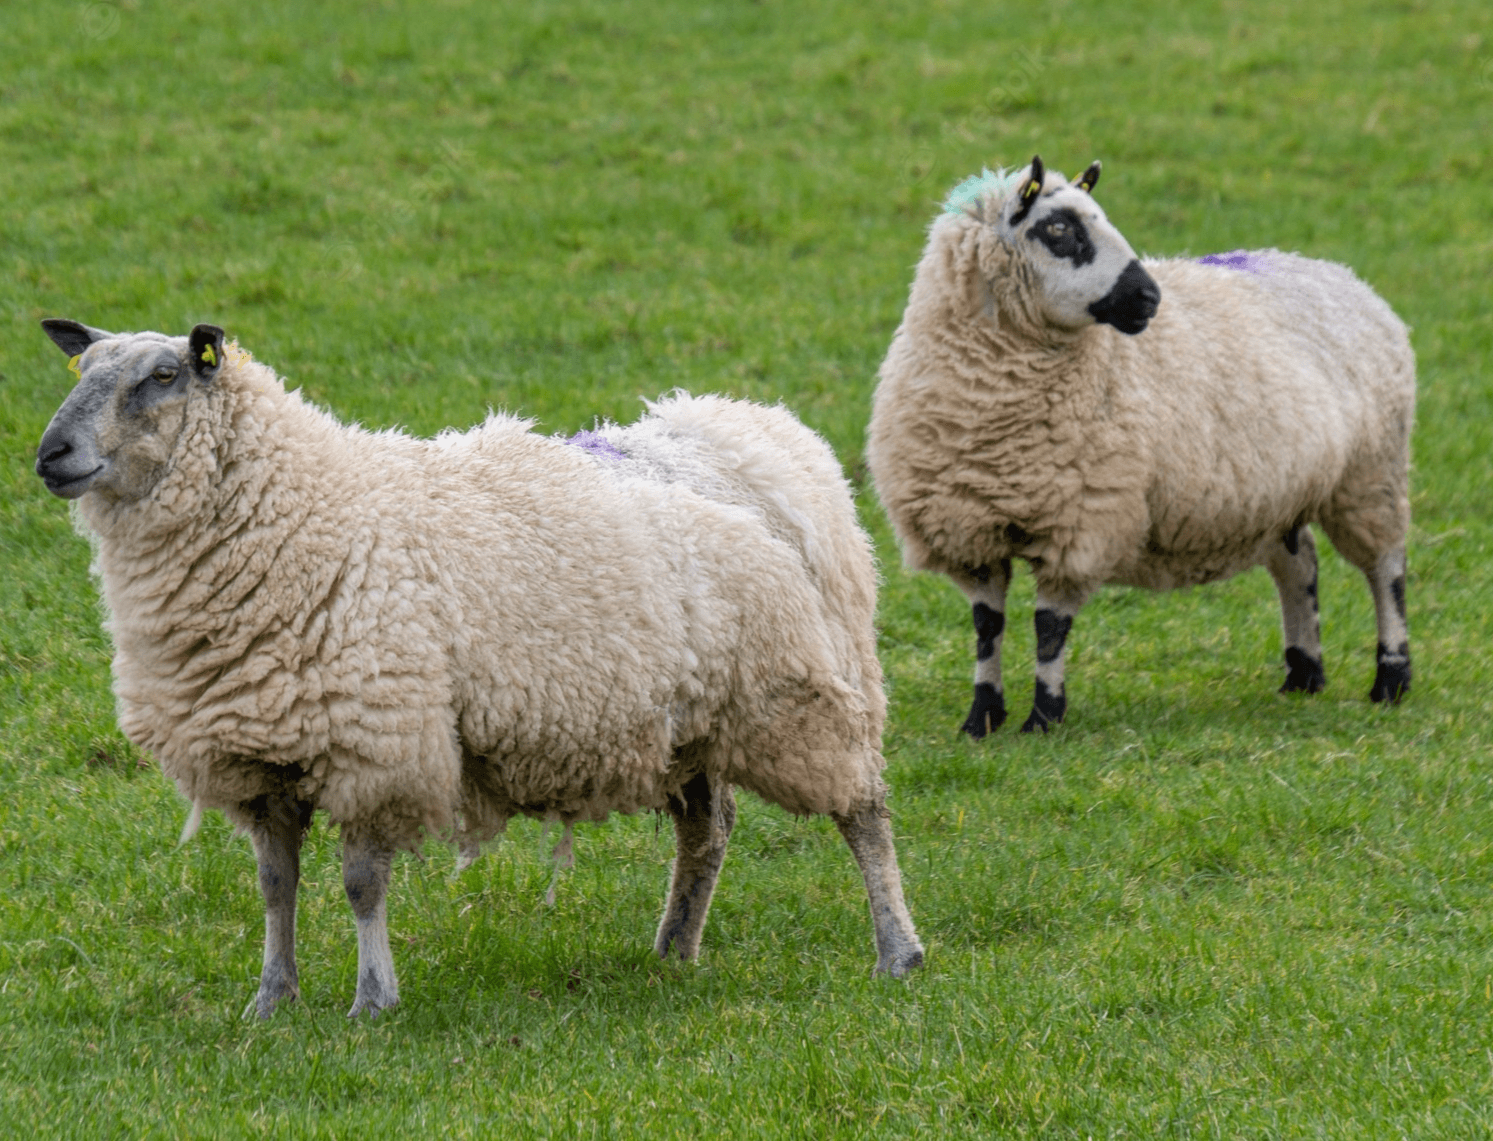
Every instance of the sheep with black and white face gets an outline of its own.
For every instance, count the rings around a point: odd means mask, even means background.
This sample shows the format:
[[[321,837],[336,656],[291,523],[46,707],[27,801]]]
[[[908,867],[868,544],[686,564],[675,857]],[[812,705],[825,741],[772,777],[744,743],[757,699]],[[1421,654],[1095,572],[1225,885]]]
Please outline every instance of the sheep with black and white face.
[[[910,566],[948,575],[970,600],[976,633],[975,695],[963,729],[980,739],[1006,718],[1000,659],[1012,559],[1026,560],[1036,577],[1036,684],[1024,731],[1045,730],[1066,715],[1064,651],[1075,615],[1103,583],[1169,589],[1218,580],[1260,564],[1270,570],[1281,598],[1287,676],[1281,690],[1315,692],[1325,686],[1317,608],[1316,523],[1368,580],[1377,613],[1378,649],[1372,701],[1399,701],[1411,680],[1405,601],[1409,444],[1415,397],[1415,364],[1405,327],[1384,301],[1345,267],[1267,249],[1192,259],[1140,259],[1091,195],[1101,171],[1097,161],[1071,183],[1036,159],[1019,173],[988,173],[960,184],[931,228],[903,319],[880,371],[866,449],[869,468]]]

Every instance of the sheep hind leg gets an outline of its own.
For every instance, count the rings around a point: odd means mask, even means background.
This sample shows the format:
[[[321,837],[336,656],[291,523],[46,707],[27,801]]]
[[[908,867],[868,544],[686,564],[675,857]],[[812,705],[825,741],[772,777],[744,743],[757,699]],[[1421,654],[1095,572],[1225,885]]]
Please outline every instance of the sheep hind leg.
[[[974,693],[971,708],[961,729],[976,741],[998,728],[1006,719],[1001,670],[1001,647],[1005,623],[1005,601],[1011,573],[1010,560],[1002,560],[995,568],[981,566],[964,575],[955,575],[954,580],[970,601],[976,636],[976,661],[974,675]]]
[[[344,888],[356,920],[358,945],[358,971],[355,999],[348,1017],[355,1017],[366,1012],[371,1016],[398,1003],[399,998],[388,934],[386,900],[394,853],[392,848],[359,831],[344,828],[342,857]]]
[[[260,887],[266,906],[265,937],[261,976],[254,1008],[260,1019],[268,1019],[280,1003],[299,999],[298,972],[295,955],[296,917],[300,847],[312,814],[312,805],[288,795],[264,795],[242,806],[242,810],[253,819],[248,829],[255,850]]]
[[[1318,597],[1318,563],[1315,542],[1310,528],[1303,523],[1288,530],[1279,540],[1268,543],[1264,562],[1275,583],[1281,604],[1284,651],[1287,676],[1279,692],[1317,693],[1324,689],[1326,682],[1321,645]]]
[[[856,859],[867,891],[877,947],[877,963],[873,973],[899,978],[923,964],[924,953],[905,903],[889,816],[884,806],[876,803],[852,815],[835,815],[834,820]]]
[[[1376,677],[1369,696],[1371,701],[1397,703],[1410,690],[1411,670],[1405,595],[1406,575],[1405,549],[1402,545],[1385,553],[1365,572],[1375,604],[1378,636]]]
[[[723,782],[714,783],[702,772],[683,785],[678,796],[669,798],[668,809],[674,821],[677,846],[666,907],[657,932],[654,951],[665,959],[672,948],[680,959],[689,960],[697,957],[707,915],[735,819],[736,809],[731,787]]]
[[[1062,722],[1066,712],[1065,671],[1065,645],[1074,620],[1083,603],[1083,598],[1079,597],[1047,594],[1039,583],[1034,620],[1036,639],[1036,672],[1033,709],[1021,727],[1021,732],[1047,731],[1051,725]]]

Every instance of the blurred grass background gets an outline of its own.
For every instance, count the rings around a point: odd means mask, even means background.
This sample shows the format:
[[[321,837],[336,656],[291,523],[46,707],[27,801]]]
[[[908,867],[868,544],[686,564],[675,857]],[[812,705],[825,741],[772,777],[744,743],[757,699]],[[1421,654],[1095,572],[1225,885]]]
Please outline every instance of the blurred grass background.
[[[351,1133],[556,1136],[1471,1137],[1493,1133],[1489,587],[1493,207],[1487,139],[1493,106],[1493,13],[1472,0],[1158,3],[681,4],[123,3],[0,4],[0,1032],[0,1122],[16,1135],[341,1136]],[[61,315],[109,329],[185,330],[211,320],[339,416],[426,433],[505,407],[567,433],[677,386],[782,401],[828,437],[857,483],[870,394],[929,222],[948,186],[985,165],[1021,165],[1036,151],[1069,174],[1102,157],[1101,201],[1138,250],[1161,255],[1271,245],[1350,263],[1413,325],[1421,375],[1409,599],[1417,683],[1402,709],[1369,707],[1374,626],[1362,580],[1324,547],[1321,587],[1329,690],[1311,701],[1278,698],[1280,639],[1267,575],[1168,597],[1110,590],[1085,610],[1070,646],[1071,719],[1048,738],[959,739],[974,649],[962,598],[942,580],[906,576],[870,492],[860,502],[883,559],[882,646],[893,703],[886,748],[908,898],[930,952],[927,969],[904,985],[870,980],[871,930],[855,868],[832,827],[745,802],[698,965],[657,964],[648,951],[673,849],[669,825],[638,817],[582,830],[554,910],[542,908],[550,845],[530,821],[460,880],[442,848],[398,864],[390,909],[405,1003],[372,1023],[347,1024],[356,953],[332,835],[318,827],[305,856],[300,945],[305,1000],[266,1025],[239,1019],[257,978],[262,913],[249,846],[215,817],[189,848],[173,849],[185,805],[116,728],[87,546],[31,471],[36,440],[73,380],[35,322]],[[1030,694],[1030,582],[1014,590],[1006,668],[1013,709]]]

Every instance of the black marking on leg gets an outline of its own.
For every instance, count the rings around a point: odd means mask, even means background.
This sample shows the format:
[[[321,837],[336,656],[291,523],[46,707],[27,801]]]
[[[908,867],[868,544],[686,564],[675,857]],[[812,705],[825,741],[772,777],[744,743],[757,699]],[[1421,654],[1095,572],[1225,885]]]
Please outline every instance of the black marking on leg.
[[[680,892],[670,901],[670,905],[678,909],[675,922],[668,927],[660,940],[661,946],[659,953],[660,958],[667,958],[669,951],[673,949],[688,927],[691,914],[704,877],[696,876],[688,888]],[[684,951],[679,951],[677,956],[684,958]]]
[[[1402,624],[1407,623],[1406,599],[1406,582],[1404,573],[1395,577],[1390,584],[1391,593]]]
[[[1284,693],[1296,692],[1317,693],[1325,689],[1325,672],[1320,658],[1314,658],[1298,647],[1290,645],[1285,652],[1288,675],[1279,692]]]
[[[1377,703],[1383,702],[1396,703],[1409,691],[1411,683],[1411,668],[1408,643],[1401,642],[1392,653],[1382,642],[1378,644],[1376,677],[1369,696],[1371,701]]]
[[[1065,689],[1060,686],[1056,692],[1051,691],[1043,680],[1038,678],[1035,685],[1034,704],[1031,712],[1021,728],[1021,732],[1028,733],[1039,730],[1046,732],[1052,724],[1060,723],[1064,718],[1066,707]]]
[[[1005,618],[1003,613],[992,608],[982,602],[973,603],[973,620],[977,636],[977,660],[986,661],[994,655],[994,642],[1003,632]]]
[[[1294,556],[1298,554],[1299,548],[1300,530],[1299,526],[1294,526],[1282,536],[1282,541],[1289,555]]]
[[[1318,612],[1319,607],[1318,602],[1318,572],[1314,565],[1312,577],[1306,588],[1306,592],[1312,602],[1312,608],[1314,613]]]
[[[988,583],[990,575],[990,569],[988,565],[983,564],[973,567],[966,567],[966,572],[970,577],[983,584]]]
[[[1073,620],[1071,616],[1059,616],[1055,611],[1045,608],[1035,611],[1034,620],[1037,642],[1037,660],[1043,664],[1054,660],[1062,653],[1067,635],[1070,631]]]
[[[973,704],[961,730],[977,741],[1001,726],[1007,716],[1002,692],[990,683],[983,682],[975,684]]]

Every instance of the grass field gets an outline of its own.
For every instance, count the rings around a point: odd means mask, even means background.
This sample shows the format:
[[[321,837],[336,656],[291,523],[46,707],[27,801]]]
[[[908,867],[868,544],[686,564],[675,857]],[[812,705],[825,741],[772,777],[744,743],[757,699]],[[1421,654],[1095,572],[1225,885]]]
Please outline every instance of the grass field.
[[[0,3],[0,1016],[0,1132],[10,1136],[859,1136],[1468,1138],[1493,1135],[1493,598],[1490,594],[1493,306],[1493,14],[1483,0],[1326,0],[1322,3],[819,3],[283,4]],[[870,979],[871,927],[852,861],[828,821],[795,821],[746,797],[698,964],[657,963],[649,949],[672,854],[671,827],[645,816],[582,829],[554,909],[543,906],[550,843],[530,821],[459,879],[446,848],[397,863],[390,911],[404,1004],[371,1022],[348,1023],[356,951],[332,834],[318,826],[305,853],[299,937],[304,1001],[263,1024],[240,1017],[256,986],[263,912],[249,846],[214,815],[190,847],[174,849],[186,805],[114,725],[108,654],[85,544],[31,471],[37,439],[73,380],[38,319],[180,333],[211,320],[341,416],[425,433],[506,407],[568,433],[676,386],[783,401],[828,437],[856,481],[874,373],[898,320],[925,227],[947,187],[984,165],[1024,163],[1034,151],[1070,174],[1102,156],[1101,202],[1138,250],[1159,255],[1271,245],[1350,263],[1412,323],[1421,372],[1409,596],[1416,690],[1398,710],[1368,705],[1375,634],[1362,579],[1323,545],[1322,596],[1329,690],[1315,699],[1281,698],[1275,591],[1264,572],[1180,595],[1109,590],[1084,611],[1070,643],[1068,724],[1047,737],[960,738],[974,648],[962,597],[942,580],[906,576],[871,493],[859,501],[885,564],[881,643],[893,702],[885,749],[908,899],[930,955],[905,984]],[[1023,714],[1031,686],[1030,578],[1018,576],[1006,651],[1011,704]]]

